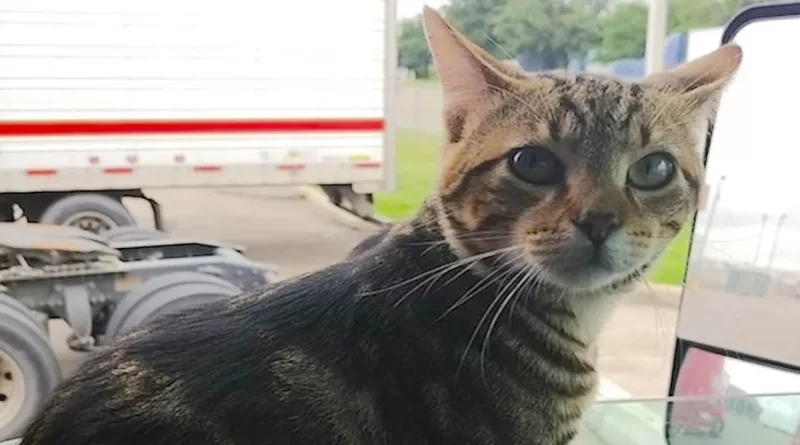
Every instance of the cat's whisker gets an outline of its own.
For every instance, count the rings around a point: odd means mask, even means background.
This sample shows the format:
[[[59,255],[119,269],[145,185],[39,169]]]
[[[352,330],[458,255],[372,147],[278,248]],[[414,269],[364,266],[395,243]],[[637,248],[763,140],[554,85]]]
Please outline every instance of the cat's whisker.
[[[497,232],[499,233],[473,234],[449,235],[448,234],[448,238],[456,240],[464,240],[479,239],[485,237],[489,238],[496,237],[511,237],[514,233],[505,233]],[[448,242],[448,240],[440,240],[436,241],[432,241],[427,243],[423,242],[418,243],[417,245],[427,245],[425,244]]]
[[[477,241],[490,240],[507,239],[512,237],[513,233],[499,233],[497,234],[490,234],[486,235],[480,234],[470,235],[454,236],[451,238],[461,241]],[[443,245],[448,243],[448,240],[438,240],[434,241],[406,243],[403,245],[412,246],[430,246]]]
[[[660,341],[662,334],[666,333],[665,325],[664,321],[659,312],[654,290],[651,286],[649,281],[645,275],[641,273],[637,273],[635,279],[643,283],[647,290],[645,293],[652,302],[651,306],[653,309],[656,331],[656,343],[654,346],[656,350],[659,350],[661,345]]]
[[[447,273],[460,267],[466,265],[471,267],[481,260],[519,249],[524,246],[512,246],[505,248],[499,249],[482,254],[476,255],[463,260],[450,263],[448,267],[438,271],[435,275],[429,277],[410,290],[395,302],[395,307],[399,306],[412,294],[418,289],[423,286],[431,280],[436,281]]]
[[[531,294],[535,293],[541,282],[541,274],[544,269],[544,267],[541,262],[547,259],[544,258],[537,263],[529,266],[532,272],[532,276],[527,288],[522,292],[518,292],[516,299],[508,313],[509,313],[509,317],[508,324],[511,325],[512,321],[512,316],[522,296],[525,295],[527,300]]]
[[[396,284],[382,288],[377,289],[360,293],[359,296],[366,296],[397,289],[401,287],[423,278],[428,277],[444,269],[455,266],[455,267],[475,261],[477,261],[507,252],[520,248],[517,246],[512,246],[510,247],[502,248],[460,259],[442,265],[430,270],[421,273],[413,277]]]
[[[488,236],[469,238],[452,238],[459,241],[477,242],[502,241],[510,241],[512,237],[509,235],[498,235],[496,236]],[[449,240],[440,240],[426,243],[418,243],[419,246],[428,245],[428,247],[420,253],[420,256],[424,256],[424,255],[440,246],[449,244]]]
[[[507,289],[511,287],[516,279],[523,275],[527,270],[523,268],[518,270],[517,271],[513,278],[500,290],[484,312],[482,316],[479,320],[466,346],[457,370],[457,375],[459,375],[462,368],[463,364],[471,349],[472,345],[477,337],[483,324],[487,319],[492,310],[498,302],[502,301],[502,297]],[[482,376],[485,378],[483,374],[484,369],[481,367]]]
[[[539,272],[539,275],[536,280],[534,280],[532,288],[527,294],[526,297],[525,310],[529,310],[530,295],[536,295],[541,287],[544,283],[544,280],[540,279],[543,271],[543,267]]]
[[[534,270],[531,266],[525,269],[525,273],[519,281],[515,288],[509,292],[507,296],[503,298],[503,301],[495,312],[485,335],[481,350],[481,371],[484,379],[485,362],[486,354],[491,337],[491,335],[500,317],[507,306],[516,296],[519,291],[528,281],[533,276],[535,276]]]
[[[401,305],[405,300],[409,296],[422,286],[429,284],[429,288],[432,285],[442,277],[448,273],[460,267],[465,266],[461,273],[467,271],[483,258],[479,258],[464,262],[456,262],[451,264],[450,266],[427,278],[416,286],[410,290],[396,301],[395,306]]]
[[[508,260],[503,264],[495,268],[483,277],[462,296],[445,311],[438,319],[440,321],[453,311],[468,301],[487,287],[490,286],[503,277],[513,273],[514,269],[505,269],[509,266],[522,259],[527,254],[523,253]],[[500,274],[495,280],[491,280],[491,278],[498,274]]]
[[[512,234],[514,230],[506,229],[494,229],[490,230],[475,230],[463,233],[453,233],[452,236],[469,236],[481,234]]]
[[[561,293],[557,299],[556,298],[556,303],[558,304],[562,304],[568,292],[568,288],[564,287],[563,286]]]
[[[441,287],[444,288],[451,283],[472,269],[477,263],[472,263],[466,267],[461,271],[444,283]],[[425,292],[422,293],[422,297],[423,296],[428,294],[432,285],[437,281],[435,280],[431,282]]]

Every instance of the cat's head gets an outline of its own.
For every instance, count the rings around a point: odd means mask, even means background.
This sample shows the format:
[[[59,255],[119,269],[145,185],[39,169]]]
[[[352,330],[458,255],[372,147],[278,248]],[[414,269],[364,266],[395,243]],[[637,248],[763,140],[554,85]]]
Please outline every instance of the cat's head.
[[[696,209],[703,170],[700,145],[723,88],[739,66],[742,55],[738,46],[728,46],[669,71],[634,82],[596,75],[559,73],[526,74],[490,56],[455,30],[433,10],[427,7],[424,13],[426,34],[443,91],[446,142],[436,199],[449,242],[464,255],[478,255],[502,249],[504,259],[537,271],[539,280],[561,288],[576,290],[600,289],[639,274],[656,259]]]

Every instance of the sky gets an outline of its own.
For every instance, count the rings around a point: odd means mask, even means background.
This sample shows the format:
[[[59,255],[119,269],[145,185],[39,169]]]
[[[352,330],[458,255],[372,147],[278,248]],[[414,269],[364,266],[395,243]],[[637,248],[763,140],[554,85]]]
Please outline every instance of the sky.
[[[423,6],[427,5],[432,7],[437,8],[447,3],[447,0],[397,0],[397,14],[399,18],[403,18],[412,17],[422,11]]]

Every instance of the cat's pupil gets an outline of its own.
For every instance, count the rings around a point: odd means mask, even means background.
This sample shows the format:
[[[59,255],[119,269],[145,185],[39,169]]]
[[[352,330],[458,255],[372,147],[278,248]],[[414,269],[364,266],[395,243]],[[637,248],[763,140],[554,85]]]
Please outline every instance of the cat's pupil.
[[[537,185],[550,185],[560,181],[563,176],[563,166],[553,153],[544,147],[534,146],[525,146],[514,150],[510,158],[510,166],[513,173],[522,180]]]
[[[646,174],[649,176],[653,174],[656,169],[661,170],[656,173],[663,173],[666,168],[666,164],[663,160],[659,159],[658,160],[648,159],[646,164]]]

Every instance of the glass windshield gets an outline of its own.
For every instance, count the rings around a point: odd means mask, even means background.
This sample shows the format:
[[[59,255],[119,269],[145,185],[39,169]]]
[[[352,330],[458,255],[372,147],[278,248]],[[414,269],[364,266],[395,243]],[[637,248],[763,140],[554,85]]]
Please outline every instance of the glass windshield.
[[[726,396],[721,398],[703,397],[691,397],[656,400],[597,402],[587,411],[582,431],[572,444],[576,445],[704,445],[718,444],[731,445],[795,445],[800,442],[800,435],[797,430],[800,419],[800,393],[775,395],[752,395]],[[668,409],[673,413],[669,423],[665,422]]]
[[[745,55],[739,72],[721,100],[709,148],[706,179],[707,201],[698,212],[677,330],[680,338],[757,357],[800,366],[800,352],[795,335],[771,335],[777,330],[792,332],[800,315],[800,296],[797,285],[800,275],[800,204],[785,193],[800,189],[800,178],[794,170],[798,157],[796,104],[800,102],[800,88],[795,87],[800,58],[783,56],[780,48],[787,42],[797,42],[800,37],[800,17],[790,17],[756,21],[745,26],[734,36],[733,42],[741,46]]]

